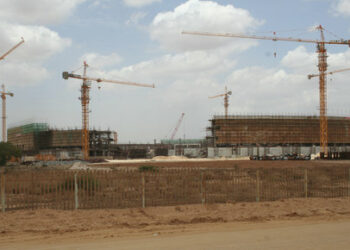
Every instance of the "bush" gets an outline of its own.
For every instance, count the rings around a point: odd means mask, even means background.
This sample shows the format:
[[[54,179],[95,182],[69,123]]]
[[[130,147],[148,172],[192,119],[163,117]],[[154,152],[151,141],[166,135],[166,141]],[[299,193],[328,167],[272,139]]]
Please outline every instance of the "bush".
[[[0,166],[5,166],[8,161],[13,157],[17,158],[21,157],[21,151],[15,147],[15,146],[10,143],[6,142],[1,142],[0,145]]]
[[[145,166],[140,166],[139,169],[140,172],[147,172],[145,171],[154,172],[159,172],[159,168],[154,166],[143,165]]]

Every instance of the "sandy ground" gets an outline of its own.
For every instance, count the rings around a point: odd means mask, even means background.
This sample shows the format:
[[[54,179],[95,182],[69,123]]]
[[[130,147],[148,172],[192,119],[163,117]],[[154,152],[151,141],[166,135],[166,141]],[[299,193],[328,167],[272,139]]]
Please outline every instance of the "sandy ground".
[[[142,209],[96,210],[63,211],[55,210],[15,211],[0,214],[0,249],[100,249],[99,244],[106,243],[105,250],[120,242],[122,247],[117,249],[177,249],[181,248],[190,249],[221,249],[209,244],[219,244],[220,236],[228,245],[222,245],[222,249],[230,249],[237,240],[243,237],[248,245],[250,232],[254,239],[265,239],[263,227],[271,228],[271,232],[267,235],[266,242],[273,250],[274,234],[281,234],[281,240],[274,249],[289,249],[282,247],[288,239],[288,232],[294,232],[295,241],[302,235],[302,230],[311,235],[309,247],[303,249],[314,249],[310,243],[316,240],[314,230],[319,230],[320,236],[332,232],[331,239],[340,244],[349,243],[348,233],[345,238],[341,232],[350,232],[350,198],[324,199],[314,198],[312,199],[291,199],[272,202],[224,204],[205,205],[191,205],[168,207],[153,207]],[[200,246],[210,238],[214,240],[207,243],[209,247],[204,247],[191,248],[186,246]],[[252,239],[250,246],[254,249],[259,245],[254,245],[256,241]],[[332,249],[346,249],[340,246]],[[142,242],[148,242],[147,248]],[[181,241],[185,245],[178,245]],[[320,224],[324,226],[314,226]]]
[[[344,221],[337,221],[298,220],[294,221],[279,221],[263,223],[237,223],[202,225],[203,228],[193,227],[182,232],[169,232],[164,234],[158,233],[143,235],[137,235],[119,238],[112,235],[101,238],[92,235],[84,238],[72,237],[68,238],[27,241],[20,241],[14,244],[8,244],[2,245],[1,249],[53,250],[64,249],[82,249],[86,250],[101,249],[140,249],[144,250],[163,249],[175,250],[180,249],[201,250],[224,249],[257,249],[261,250],[282,249],[286,250],[299,249],[313,249],[324,250],[333,249],[342,250],[349,249],[350,240],[349,236],[350,224],[350,220]]]
[[[301,167],[320,167],[343,166],[350,166],[350,160],[339,160],[335,161],[325,160],[302,161],[292,160],[266,161],[248,160],[226,159],[188,159],[183,157],[171,158],[164,157],[168,160],[137,159],[139,160],[114,160],[110,162],[106,163],[100,163],[90,164],[88,165],[94,168],[130,168],[144,166],[154,166],[162,168],[183,168],[181,167],[190,168],[232,168],[236,167],[247,168],[253,168],[276,167],[280,168]]]

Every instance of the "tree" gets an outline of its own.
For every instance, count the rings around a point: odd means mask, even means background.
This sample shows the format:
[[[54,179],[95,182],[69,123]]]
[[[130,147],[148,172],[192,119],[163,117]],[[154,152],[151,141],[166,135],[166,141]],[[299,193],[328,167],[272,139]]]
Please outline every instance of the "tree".
[[[0,142],[0,166],[5,166],[8,161],[13,157],[17,158],[21,156],[21,151],[14,146],[13,144],[6,142]]]

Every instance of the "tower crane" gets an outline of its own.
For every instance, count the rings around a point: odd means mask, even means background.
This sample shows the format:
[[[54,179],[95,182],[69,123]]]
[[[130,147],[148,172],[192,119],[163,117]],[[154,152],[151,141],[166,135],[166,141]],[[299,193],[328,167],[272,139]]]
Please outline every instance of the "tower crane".
[[[329,72],[325,72],[325,75],[332,75],[332,74],[346,71],[350,70],[350,68],[343,68],[345,69],[341,69]],[[311,78],[319,76],[319,74],[309,74],[308,77],[308,79],[312,79]]]
[[[173,132],[172,133],[170,139],[172,140],[174,139],[177,132],[183,120],[185,113],[182,113]]]
[[[324,29],[320,24],[316,29],[320,31],[321,40],[279,37],[273,36],[272,37],[268,36],[245,35],[243,34],[221,33],[200,32],[190,31],[183,31],[182,34],[195,35],[204,36],[225,37],[238,38],[255,39],[277,41],[297,42],[304,43],[311,43],[316,44],[318,56],[319,81],[320,115],[320,140],[321,152],[326,158],[328,155],[328,136],[327,113],[326,83],[327,61],[327,51],[325,45],[348,45],[350,48],[350,40],[333,40],[325,41],[324,36]]]
[[[7,142],[6,119],[6,95],[13,97],[14,95],[14,94],[10,92],[6,92],[5,89],[5,85],[2,85],[2,91],[0,91],[1,96],[2,100],[2,140],[3,142]]]
[[[9,50],[4,54],[1,56],[0,55],[0,60],[6,59],[4,58],[13,51],[22,44],[24,43],[24,41],[23,37],[22,37],[20,42],[18,43]]]
[[[6,95],[13,96],[14,96],[14,94],[9,92],[5,92],[5,87],[6,86],[2,85],[2,91],[0,91],[1,96],[2,100],[2,138],[3,142],[6,142],[7,140],[6,121]],[[5,57],[15,50],[17,48],[22,44],[24,43],[24,41],[23,37],[22,37],[20,42],[18,43],[2,55],[0,57],[0,61],[5,59]]]
[[[83,82],[81,86],[81,97],[80,97],[82,108],[82,142],[83,160],[87,160],[89,156],[89,104],[90,100],[89,93],[91,86],[91,80],[99,83],[102,82],[112,83],[126,85],[155,88],[155,84],[144,84],[132,82],[125,81],[109,80],[108,79],[88,77],[86,74],[88,64],[85,62],[83,63],[84,69],[83,76],[71,73],[65,72],[62,73],[62,77],[66,80],[69,78],[81,79]]]
[[[227,119],[228,115],[229,99],[228,101],[229,95],[233,94],[232,93],[232,91],[228,91],[227,88],[227,86],[225,86],[225,93],[214,96],[208,97],[211,99],[217,98],[220,97],[222,97],[223,95],[224,99],[225,115],[225,119]]]

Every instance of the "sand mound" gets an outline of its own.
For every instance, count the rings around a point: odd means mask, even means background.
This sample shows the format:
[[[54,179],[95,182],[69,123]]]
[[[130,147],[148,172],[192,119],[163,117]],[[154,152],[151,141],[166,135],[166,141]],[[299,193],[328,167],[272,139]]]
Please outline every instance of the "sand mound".
[[[152,158],[153,161],[181,161],[188,160],[188,158],[184,156],[157,156]]]

